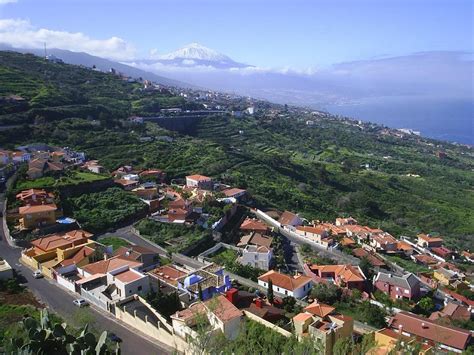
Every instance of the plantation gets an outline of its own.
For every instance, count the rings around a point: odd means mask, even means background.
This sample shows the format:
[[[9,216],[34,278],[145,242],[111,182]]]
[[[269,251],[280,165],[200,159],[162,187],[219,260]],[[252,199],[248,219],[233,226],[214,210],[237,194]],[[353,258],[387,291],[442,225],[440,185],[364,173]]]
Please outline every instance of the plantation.
[[[137,218],[144,216],[146,209],[146,205],[135,196],[124,191],[119,188],[110,188],[101,192],[85,194],[78,197],[72,197],[68,198],[63,202],[65,211],[76,219],[84,229],[96,233],[105,231],[111,228],[116,228],[123,223],[131,223]]]
[[[183,109],[192,104],[167,93],[146,93],[139,90],[137,83],[127,83],[114,76],[68,65],[47,63],[34,56],[9,53],[0,59],[0,80],[7,83],[1,90],[0,95],[14,94],[24,96],[27,103],[0,112],[0,122],[19,125],[28,124],[28,128],[18,127],[0,131],[0,146],[7,148],[38,141],[54,145],[66,145],[85,152],[90,158],[97,159],[109,170],[128,163],[137,168],[159,168],[166,171],[169,179],[181,178],[190,173],[199,173],[218,178],[225,183],[247,189],[259,207],[300,212],[306,219],[333,220],[337,217],[351,215],[362,224],[380,228],[396,236],[405,235],[411,238],[422,232],[440,234],[450,248],[474,249],[473,151],[469,148],[413,136],[401,139],[380,133],[380,126],[368,125],[361,127],[333,117],[313,119],[315,124],[307,127],[304,113],[289,113],[270,119],[263,110],[252,117],[236,118],[225,115],[203,118],[195,127],[179,132],[170,132],[151,123],[130,127],[122,120],[131,114],[150,115],[159,108],[177,105]],[[111,226],[108,222],[102,223],[94,217],[93,227],[100,230]],[[154,235],[160,244],[167,241],[165,237]],[[446,152],[446,158],[437,158],[438,151]],[[151,137],[151,141],[140,142],[142,136]],[[51,179],[40,184],[52,184]],[[165,135],[170,140],[160,140]]]

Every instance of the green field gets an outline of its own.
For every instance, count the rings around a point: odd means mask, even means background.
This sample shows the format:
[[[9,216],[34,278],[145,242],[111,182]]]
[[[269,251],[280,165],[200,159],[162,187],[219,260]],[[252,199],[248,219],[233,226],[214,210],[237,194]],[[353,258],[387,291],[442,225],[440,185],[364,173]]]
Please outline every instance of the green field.
[[[123,246],[126,247],[130,246],[131,244],[127,241],[124,239],[118,237],[114,237],[112,236],[110,237],[102,238],[98,241],[101,243],[108,246],[112,246],[112,247],[114,251]]]

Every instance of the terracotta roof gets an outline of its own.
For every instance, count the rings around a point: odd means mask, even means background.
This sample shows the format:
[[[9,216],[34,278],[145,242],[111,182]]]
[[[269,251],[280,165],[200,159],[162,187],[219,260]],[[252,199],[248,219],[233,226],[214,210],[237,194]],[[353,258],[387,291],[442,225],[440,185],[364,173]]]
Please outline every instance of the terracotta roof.
[[[297,229],[296,230],[310,233],[320,235],[324,235],[326,234],[326,230],[324,228],[317,226],[299,226],[295,228]]]
[[[245,193],[247,191],[242,189],[236,188],[230,188],[228,189],[222,191],[222,192],[225,196],[230,197],[232,197],[236,195],[241,193]]]
[[[57,210],[57,206],[53,203],[51,204],[35,205],[31,205],[23,206],[19,208],[19,213],[22,214],[26,214],[37,213],[55,211]]]
[[[194,175],[192,175],[186,176],[186,179],[189,179],[197,181],[208,181],[213,180],[209,177],[197,174]]]
[[[273,238],[271,237],[265,236],[259,233],[254,232],[254,233],[242,237],[238,243],[237,246],[253,245],[262,246],[269,248],[270,248]]]
[[[106,274],[106,273],[114,270],[124,266],[128,266],[130,268],[134,268],[139,267],[143,265],[142,263],[130,260],[120,257],[113,257],[108,259],[99,261],[85,266],[81,269],[91,274],[95,274],[99,273]]]
[[[159,267],[148,272],[149,274],[158,278],[168,283],[170,283],[174,285],[178,279],[188,274],[182,271],[181,271],[170,265],[164,265]]]
[[[429,235],[424,234],[420,234],[416,236],[419,237],[417,238],[430,242],[438,242],[443,241],[443,239],[439,237],[433,237]]]
[[[408,243],[404,241],[399,241],[397,245],[397,248],[398,250],[407,251],[413,250],[413,247]]]
[[[399,331],[400,327],[402,331],[425,339],[461,350],[465,350],[470,341],[471,337],[470,332],[459,328],[451,327],[436,323],[431,320],[413,314],[408,312],[403,311],[393,316],[390,322],[390,327]]]
[[[376,241],[380,244],[382,245],[391,244],[396,244],[399,242],[393,236],[387,233],[383,233],[385,234],[377,234],[372,236],[371,238]]]
[[[297,215],[293,213],[288,211],[284,211],[282,215],[281,215],[279,219],[279,223],[283,225],[288,225]]]
[[[97,274],[93,274],[87,277],[85,277],[77,281],[76,280],[76,284],[80,285],[88,282],[91,281],[107,276],[105,274],[101,273],[95,273]]]
[[[80,230],[78,231],[74,231],[63,234],[54,234],[41,238],[31,241],[32,245],[37,248],[44,251],[48,251],[63,247],[66,247],[73,244],[73,243],[80,242],[83,244],[86,243],[91,234]],[[82,231],[84,233],[78,233]]]
[[[340,241],[341,245],[346,246],[355,245],[356,243],[353,239],[346,237],[345,237]]]
[[[115,182],[113,183],[121,184],[119,185],[125,186],[138,185],[139,183],[139,182],[135,180],[117,179],[113,181]]]
[[[414,258],[419,262],[423,264],[429,265],[432,264],[437,264],[438,262],[437,260],[430,256],[422,254],[418,255],[415,255]]]
[[[365,281],[366,279],[365,277],[357,267],[350,265],[318,265],[314,264],[310,266],[310,270],[317,273],[318,275],[322,275],[322,273],[334,273],[334,275],[340,278],[346,282],[352,282]]]
[[[331,313],[335,310],[335,308],[329,305],[323,303],[313,302],[304,308],[305,311],[317,316],[323,318]]]
[[[117,249],[114,253],[114,256],[119,256],[130,259],[135,260],[139,259],[142,255],[149,254],[157,254],[157,253],[145,247],[140,246],[136,245],[132,245],[128,246],[122,246]]]
[[[159,175],[163,174],[163,171],[159,169],[151,169],[147,170],[141,171],[139,175],[141,176],[154,175]]]
[[[302,312],[293,317],[293,321],[300,322],[304,322],[309,319],[312,319],[312,315],[311,314]]]
[[[24,200],[34,196],[36,195],[40,197],[54,197],[54,195],[45,191],[44,189],[27,189],[29,190],[24,190],[19,193],[16,195],[16,199]]]
[[[444,291],[447,295],[448,294],[455,299],[469,306],[474,307],[474,300],[471,300],[464,296],[448,289],[446,288],[442,290]]]
[[[284,289],[292,291],[299,288],[308,283],[311,282],[311,278],[304,275],[291,276],[279,273],[273,270],[271,270],[266,273],[260,276],[258,279],[264,282],[268,283],[271,278],[273,285],[277,286]]]
[[[353,255],[359,258],[366,258],[372,266],[377,266],[382,267],[380,266],[385,266],[385,263],[374,255],[362,248],[357,248],[352,251]]]
[[[263,222],[257,219],[254,219],[246,218],[239,228],[242,230],[249,230],[266,231],[268,230],[268,226]]]
[[[239,318],[244,314],[235,306],[223,295],[218,296],[208,300],[204,303],[207,309],[215,315],[220,321],[225,322],[229,321],[235,318]]]
[[[346,234],[346,230],[340,227],[330,223],[322,223],[318,225],[316,225],[323,228],[328,231],[329,231],[333,232],[331,233],[337,235]]]
[[[129,269],[129,270],[124,271],[113,276],[115,277],[115,278],[124,283],[129,283],[135,281],[144,277],[144,275],[142,275],[137,272],[133,271]]]

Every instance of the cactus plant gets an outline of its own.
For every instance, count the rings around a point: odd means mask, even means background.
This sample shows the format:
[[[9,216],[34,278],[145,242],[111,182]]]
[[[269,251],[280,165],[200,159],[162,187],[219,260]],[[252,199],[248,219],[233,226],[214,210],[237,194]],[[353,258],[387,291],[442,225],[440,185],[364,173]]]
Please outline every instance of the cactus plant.
[[[88,325],[84,326],[79,336],[76,337],[66,332],[67,323],[52,323],[46,310],[42,310],[40,314],[40,323],[28,316],[21,321],[27,335],[27,339],[17,338],[11,339],[10,344],[15,353],[22,355],[27,355],[43,353],[49,354],[86,355],[99,355],[120,354],[120,349],[118,343],[114,351],[109,350],[106,343],[107,335],[105,330],[97,340],[94,334],[88,331]]]

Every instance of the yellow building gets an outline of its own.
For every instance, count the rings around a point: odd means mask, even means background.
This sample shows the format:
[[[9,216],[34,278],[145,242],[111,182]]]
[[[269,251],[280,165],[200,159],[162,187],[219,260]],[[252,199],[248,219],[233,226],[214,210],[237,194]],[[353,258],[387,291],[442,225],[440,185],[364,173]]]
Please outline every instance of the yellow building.
[[[19,208],[20,221],[19,219],[21,229],[33,229],[44,226],[51,225],[56,223],[56,215],[57,207],[53,202],[52,204],[32,205],[28,205]]]
[[[333,347],[337,340],[345,338],[351,338],[353,331],[353,318],[335,312],[335,308],[321,303],[313,303],[306,307],[303,312],[293,317],[293,321],[295,332],[298,337],[309,335],[316,339],[318,339],[324,347],[326,355],[330,355],[333,351]]]
[[[99,244],[89,239],[93,234],[80,230],[76,230],[61,234],[54,234],[41,238],[35,240],[31,242],[32,248],[23,251],[21,257],[21,261],[25,264],[34,269],[41,270],[46,277],[53,278],[53,268],[61,264],[75,264],[78,266],[83,266],[88,264],[92,261],[96,261],[97,258],[103,256],[101,252],[97,254]]]
[[[410,345],[414,346],[416,341],[413,337],[406,336],[398,333],[388,328],[383,329],[379,330],[374,333],[374,338],[376,346],[367,353],[369,355],[379,355],[388,354],[392,353],[397,346],[401,349],[401,353],[403,353],[403,349],[406,350]],[[426,344],[421,344],[421,349],[419,350],[419,354],[424,355],[428,355],[432,354],[432,347]]]

